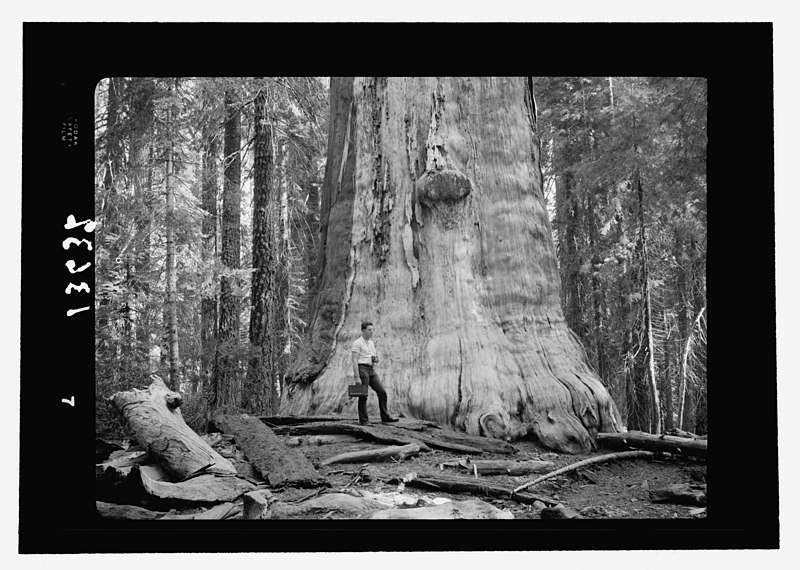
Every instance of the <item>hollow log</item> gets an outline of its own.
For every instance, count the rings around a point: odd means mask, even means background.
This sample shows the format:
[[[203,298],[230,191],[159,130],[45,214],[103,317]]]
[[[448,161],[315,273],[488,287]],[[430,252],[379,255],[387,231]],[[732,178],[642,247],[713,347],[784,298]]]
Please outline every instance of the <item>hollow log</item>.
[[[264,489],[249,493],[244,496],[244,505],[243,518],[251,520],[276,519],[362,518],[375,511],[385,509],[386,506],[374,501],[342,493],[326,493],[314,498],[298,503],[286,503],[279,500],[269,491]]]
[[[221,431],[234,435],[236,445],[243,452],[250,463],[264,478],[271,487],[286,485],[304,487],[325,485],[325,481],[319,474],[309,460],[298,450],[290,448],[263,423],[256,417],[229,414],[216,416],[213,420],[213,425]]]
[[[482,481],[464,477],[423,474],[419,474],[417,477],[404,482],[405,486],[455,494],[467,493],[482,496],[488,496],[496,498],[512,500],[519,503],[528,504],[533,504],[538,501],[547,505],[555,505],[559,502],[554,499],[532,493],[514,493],[509,489]],[[399,484],[401,479],[391,479],[389,483]]]
[[[146,471],[141,470],[138,466],[133,466],[130,474],[148,494],[159,499],[175,501],[179,503],[212,503],[233,501],[248,492],[255,490],[255,485],[235,475],[225,475],[209,474],[197,476],[191,479],[177,483],[173,483],[151,479]]]
[[[101,518],[116,519],[143,520],[152,520],[159,519],[166,515],[166,512],[153,511],[132,505],[127,505],[96,501],[96,511]]]
[[[414,508],[394,508],[382,510],[371,514],[368,518],[373,519],[410,519],[414,520],[433,519],[514,519],[513,514],[509,511],[500,509],[492,505],[476,499],[471,499],[462,501],[452,501],[439,505]]]
[[[630,431],[621,433],[598,433],[597,438],[598,444],[617,449],[642,449],[657,452],[666,452],[702,458],[707,457],[708,444],[707,440],[685,438],[666,435],[655,435],[637,431]]]
[[[208,473],[232,474],[236,473],[234,466],[215,451],[185,423],[179,407],[181,400],[180,394],[169,390],[162,380],[153,374],[153,381],[148,388],[115,393],[111,398],[114,404],[123,414],[140,445],[179,480],[187,477],[201,470]]]
[[[322,466],[338,463],[359,463],[385,461],[391,459],[397,460],[417,456],[420,451],[419,445],[415,443],[402,446],[394,446],[377,449],[345,453],[334,456],[321,462]]]

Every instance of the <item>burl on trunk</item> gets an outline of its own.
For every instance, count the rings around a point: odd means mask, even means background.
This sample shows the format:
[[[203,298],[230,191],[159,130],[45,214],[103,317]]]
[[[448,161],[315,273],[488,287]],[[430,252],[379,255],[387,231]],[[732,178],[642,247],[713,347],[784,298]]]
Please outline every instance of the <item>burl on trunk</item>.
[[[533,98],[524,78],[481,78],[331,78],[331,115],[321,221],[322,235],[318,284],[307,342],[289,372],[281,413],[292,414],[355,413],[355,400],[349,400],[345,390],[352,374],[350,351],[363,319],[374,322],[374,339],[381,360],[377,370],[382,377],[392,412],[451,425],[470,433],[513,439],[530,435],[558,451],[577,452],[594,448],[596,432],[618,432],[621,419],[607,391],[587,364],[583,348],[565,324],[560,306],[558,268],[543,194]],[[377,416],[375,395],[370,395],[370,414]]]

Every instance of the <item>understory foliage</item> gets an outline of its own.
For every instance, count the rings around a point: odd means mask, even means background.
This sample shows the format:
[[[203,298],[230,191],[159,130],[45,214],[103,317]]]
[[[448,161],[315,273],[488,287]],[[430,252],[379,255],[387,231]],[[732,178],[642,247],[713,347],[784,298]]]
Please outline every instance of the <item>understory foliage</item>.
[[[271,233],[270,250],[264,254],[273,273],[266,295],[271,316],[269,377],[276,382],[299,344],[307,319],[308,296],[318,241],[319,191],[324,165],[324,146],[327,127],[327,78],[107,78],[98,84],[95,96],[96,173],[95,213],[97,223],[95,304],[96,312],[96,420],[98,432],[121,433],[120,417],[106,400],[114,392],[148,384],[148,374],[171,378],[167,332],[166,231],[168,220],[174,232],[180,385],[173,387],[184,393],[184,414],[191,424],[201,427],[213,405],[215,363],[223,358],[231,362],[240,387],[246,375],[252,348],[248,335],[252,304],[251,279],[253,274],[254,100],[264,94],[264,121],[269,137],[270,168],[266,180],[266,212]],[[227,266],[222,260],[224,174],[235,156],[224,156],[225,96],[227,92],[239,119],[240,194],[239,267]],[[237,306],[238,331],[233,341],[217,347],[221,279],[227,279]],[[172,148],[174,216],[167,218],[167,148]],[[275,404],[268,399],[257,413],[268,413]],[[280,394],[279,382],[272,391]]]
[[[614,397],[628,428],[650,431],[675,427],[706,434],[706,264],[707,218],[706,151],[707,84],[704,78],[551,77],[533,79],[538,107],[544,177],[562,281],[562,302],[568,325],[580,336],[596,369]]]

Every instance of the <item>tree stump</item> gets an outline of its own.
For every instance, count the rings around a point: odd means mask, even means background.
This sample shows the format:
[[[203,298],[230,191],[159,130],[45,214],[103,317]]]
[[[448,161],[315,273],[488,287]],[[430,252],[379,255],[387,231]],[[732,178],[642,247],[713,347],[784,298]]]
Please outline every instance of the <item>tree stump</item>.
[[[153,382],[146,390],[134,389],[130,391],[116,393],[110,398],[116,407],[121,411],[134,433],[136,440],[178,480],[182,480],[201,470],[207,473],[236,474],[234,466],[215,451],[192,430],[185,422],[180,411],[181,395],[168,389],[162,380],[156,376],[152,375]]]

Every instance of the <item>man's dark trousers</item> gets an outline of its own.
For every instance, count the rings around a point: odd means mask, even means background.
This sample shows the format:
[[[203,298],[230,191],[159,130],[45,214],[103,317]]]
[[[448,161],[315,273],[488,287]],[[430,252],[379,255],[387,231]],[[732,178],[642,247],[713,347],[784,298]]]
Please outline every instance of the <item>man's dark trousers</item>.
[[[379,378],[372,365],[358,363],[359,374],[362,384],[370,386],[377,393],[381,419],[386,420],[390,418],[387,407],[387,394],[381,383]],[[367,396],[358,397],[358,409],[359,421],[364,422],[368,421],[367,408]]]

